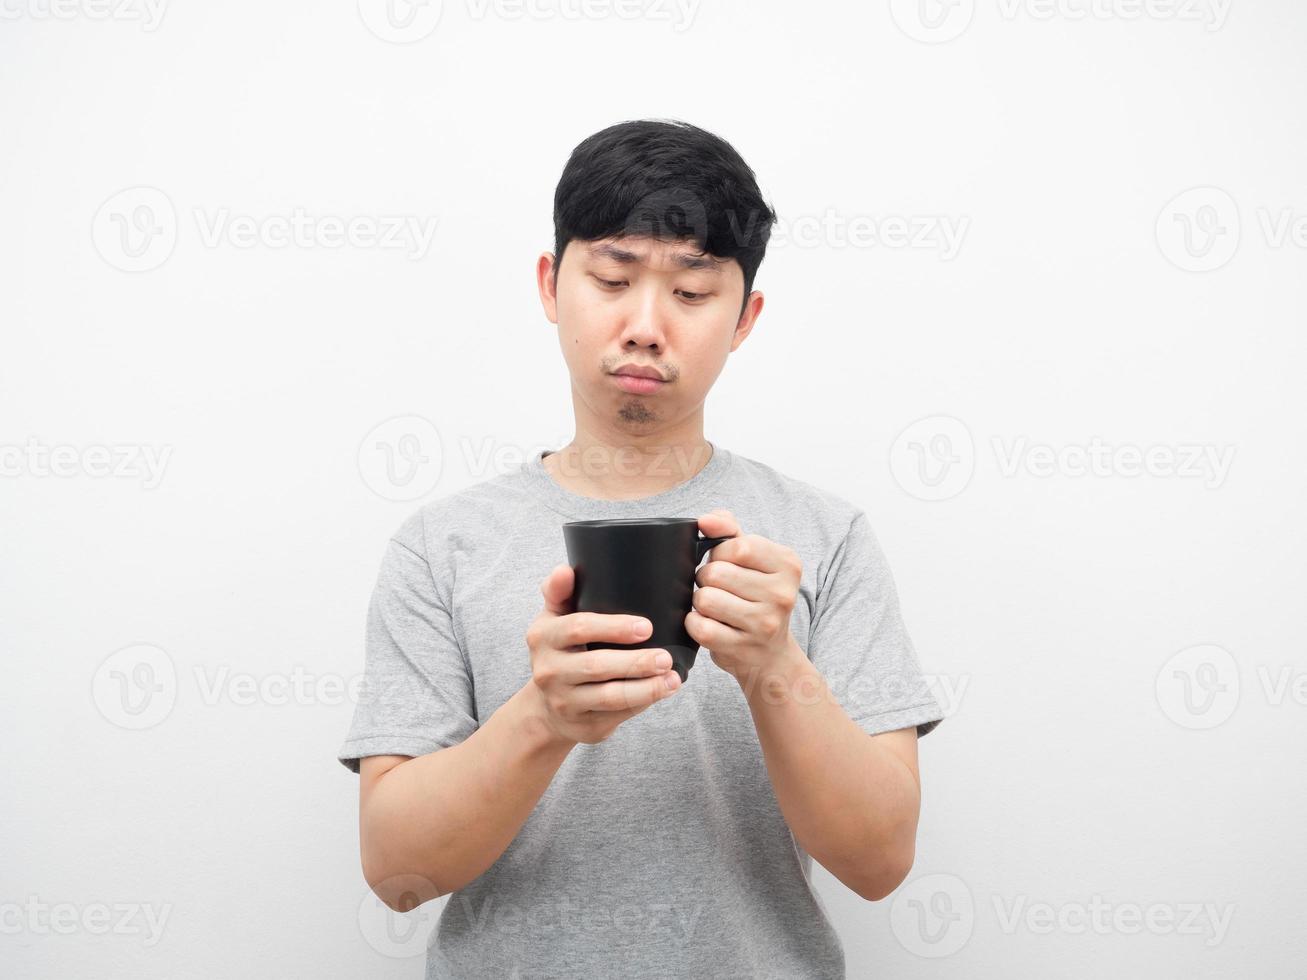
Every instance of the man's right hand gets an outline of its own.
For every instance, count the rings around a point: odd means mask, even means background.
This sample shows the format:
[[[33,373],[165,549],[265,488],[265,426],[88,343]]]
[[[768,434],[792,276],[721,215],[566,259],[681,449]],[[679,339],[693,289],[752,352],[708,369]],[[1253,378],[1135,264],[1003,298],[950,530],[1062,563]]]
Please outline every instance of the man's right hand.
[[[609,737],[621,723],[674,692],[680,685],[679,675],[671,669],[672,657],[665,649],[653,648],[630,650],[604,649],[586,650],[585,644],[594,642],[633,643],[648,638],[651,628],[648,620],[638,616],[570,611],[575,572],[568,564],[554,567],[540,587],[546,604],[525,635],[532,661],[532,681],[546,726],[559,738],[575,743],[597,743]]]

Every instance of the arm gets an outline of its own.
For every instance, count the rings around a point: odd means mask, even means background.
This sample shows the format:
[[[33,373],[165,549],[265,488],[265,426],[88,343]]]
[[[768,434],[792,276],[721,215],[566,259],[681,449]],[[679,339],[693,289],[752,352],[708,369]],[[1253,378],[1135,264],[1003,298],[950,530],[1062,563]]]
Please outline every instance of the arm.
[[[686,617],[687,630],[740,685],[750,709],[774,791],[787,824],[802,847],[848,887],[867,900],[883,899],[905,878],[913,863],[920,802],[916,727],[869,736],[844,710],[815,661],[800,647],[789,628],[803,567],[796,552],[757,534],[743,534],[730,511],[718,510],[699,517],[699,526],[708,536],[736,535],[712,549],[713,559],[697,572],[694,608]],[[866,623],[887,634],[898,617],[886,574],[876,575],[878,553],[864,520],[855,520],[840,550],[840,574],[831,573],[817,626],[810,639],[836,651],[824,658],[839,667],[842,650],[867,642]]]
[[[372,756],[360,762],[360,838],[363,872],[368,884],[388,906],[401,912],[462,887],[490,868],[517,834],[574,744],[554,734],[542,717],[537,684],[530,681],[463,742],[423,756]]]
[[[802,847],[844,884],[868,901],[882,900],[902,882],[913,865],[920,801],[916,729],[912,728],[870,736],[851,719],[830,692],[822,676],[795,643],[794,660],[745,691],[774,791],[786,822]]]
[[[360,842],[364,875],[371,889],[391,908],[401,912],[458,889],[480,876],[501,856],[526,821],[573,746],[604,741],[624,722],[680,688],[670,654],[656,648],[584,651],[585,644],[636,641],[649,637],[651,623],[634,616],[569,612],[575,571],[565,564],[554,568],[541,586],[546,606],[526,634],[533,677],[460,743],[417,757],[394,755],[364,757],[360,764]]]

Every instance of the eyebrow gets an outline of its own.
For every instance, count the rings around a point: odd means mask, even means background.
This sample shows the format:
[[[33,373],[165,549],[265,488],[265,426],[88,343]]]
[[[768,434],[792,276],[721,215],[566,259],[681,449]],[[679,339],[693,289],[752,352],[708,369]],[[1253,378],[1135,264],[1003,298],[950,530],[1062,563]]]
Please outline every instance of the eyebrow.
[[[592,256],[610,259],[621,264],[642,262],[646,257],[609,243],[601,243],[587,247]],[[675,263],[685,269],[706,271],[715,274],[720,272],[717,262],[707,255],[697,255],[679,252],[674,259]]]

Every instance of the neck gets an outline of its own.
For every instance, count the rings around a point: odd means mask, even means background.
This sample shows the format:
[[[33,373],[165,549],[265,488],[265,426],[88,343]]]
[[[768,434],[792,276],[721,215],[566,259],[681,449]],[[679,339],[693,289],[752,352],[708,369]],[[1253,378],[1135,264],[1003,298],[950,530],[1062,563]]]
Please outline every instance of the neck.
[[[704,436],[700,417],[699,424],[686,432],[637,435],[588,431],[579,427],[570,443],[544,457],[543,464],[550,476],[562,487],[580,495],[611,500],[637,499],[665,492],[691,479],[707,465],[714,452]]]

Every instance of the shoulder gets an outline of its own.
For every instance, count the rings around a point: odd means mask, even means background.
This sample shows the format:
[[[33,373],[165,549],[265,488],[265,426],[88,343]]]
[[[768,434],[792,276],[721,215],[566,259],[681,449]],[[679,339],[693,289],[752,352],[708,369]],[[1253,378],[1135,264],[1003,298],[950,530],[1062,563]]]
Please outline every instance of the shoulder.
[[[515,471],[485,479],[426,501],[409,513],[391,536],[390,540],[419,555],[434,567],[444,563],[454,553],[471,549],[477,540],[502,525],[505,519],[505,506],[518,498],[526,502],[530,499],[521,486],[520,473]]]
[[[777,502],[789,520],[807,527],[825,544],[833,549],[845,538],[857,517],[867,520],[863,508],[846,497],[830,490],[782,471],[766,463],[736,453],[735,458],[735,477],[739,491],[755,496],[761,501]]]
[[[784,541],[797,552],[811,574],[812,588],[818,593],[825,592],[837,570],[844,569],[850,582],[862,575],[884,581],[889,577],[888,564],[867,512],[860,504],[837,492],[791,475],[758,460],[737,456],[736,489],[749,504],[754,513],[767,515],[765,522],[775,539]]]

